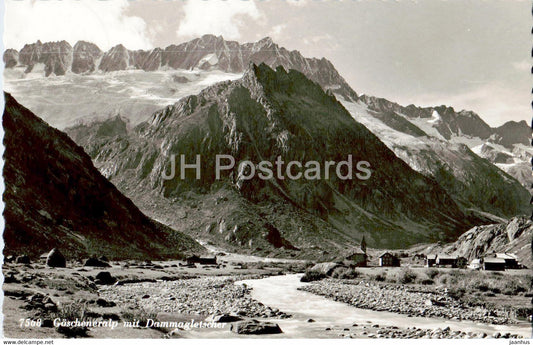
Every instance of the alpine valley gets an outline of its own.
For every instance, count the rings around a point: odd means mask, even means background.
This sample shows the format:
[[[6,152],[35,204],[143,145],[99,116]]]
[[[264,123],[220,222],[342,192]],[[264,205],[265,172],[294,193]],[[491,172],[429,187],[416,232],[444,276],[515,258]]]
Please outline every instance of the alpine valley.
[[[6,89],[22,104],[53,126],[64,131],[87,152],[97,169],[145,214],[172,228],[204,242],[234,251],[261,255],[314,258],[333,257],[357,243],[364,234],[369,246],[377,248],[404,248],[419,243],[452,242],[472,227],[505,222],[515,216],[527,214],[530,195],[525,186],[532,184],[529,161],[533,155],[529,142],[531,130],[526,122],[510,122],[493,129],[472,111],[458,111],[444,105],[424,108],[413,105],[403,106],[385,99],[357,94],[327,59],[305,58],[297,51],[290,51],[265,38],[257,42],[242,44],[211,35],[206,35],[185,43],[144,51],[132,51],[119,44],[105,52],[92,43],[79,41],[73,47],[66,41],[28,44],[19,51],[9,49],[4,53]],[[330,180],[243,179],[244,172],[235,168],[216,181],[213,163],[217,154],[230,154],[238,161],[275,161],[279,155],[286,161],[342,161],[351,153],[355,161],[369,161],[373,175],[367,180],[342,180],[333,175]],[[185,179],[166,180],[161,177],[170,170],[171,156],[182,154],[192,161],[198,153],[202,158],[202,179],[196,180],[192,171]]]

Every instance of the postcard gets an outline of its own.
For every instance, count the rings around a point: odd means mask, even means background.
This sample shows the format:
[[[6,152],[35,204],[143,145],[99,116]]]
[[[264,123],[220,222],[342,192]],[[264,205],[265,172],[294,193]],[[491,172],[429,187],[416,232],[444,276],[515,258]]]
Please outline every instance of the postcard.
[[[3,5],[3,199],[3,337],[14,344],[36,344],[133,339],[156,343],[163,339],[241,339],[254,340],[337,339],[371,342],[386,338],[408,343],[413,339],[492,339],[507,344],[528,344],[532,334],[533,262],[531,76],[531,3],[526,1],[471,0],[467,1],[186,0],[6,0]]]

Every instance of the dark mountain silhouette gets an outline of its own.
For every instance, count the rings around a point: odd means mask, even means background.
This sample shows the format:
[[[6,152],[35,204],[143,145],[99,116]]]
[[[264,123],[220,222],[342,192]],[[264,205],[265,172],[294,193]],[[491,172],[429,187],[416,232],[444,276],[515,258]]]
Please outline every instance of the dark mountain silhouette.
[[[188,236],[173,230],[145,216],[137,207],[98,172],[88,155],[65,134],[49,126],[20,104],[9,94],[5,93],[6,102],[3,120],[5,152],[3,158],[5,163],[3,173],[6,188],[3,195],[5,227],[4,231],[5,255],[23,253],[36,257],[53,248],[58,248],[70,258],[77,258],[90,255],[104,255],[111,259],[138,259],[181,258],[185,252],[202,250],[201,246]]]

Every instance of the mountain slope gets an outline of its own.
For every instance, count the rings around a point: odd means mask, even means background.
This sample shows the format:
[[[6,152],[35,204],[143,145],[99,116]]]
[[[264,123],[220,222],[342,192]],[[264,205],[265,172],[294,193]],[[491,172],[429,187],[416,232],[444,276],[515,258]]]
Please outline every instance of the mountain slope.
[[[527,204],[529,197],[529,193],[520,183],[494,165],[471,150],[465,144],[436,137],[435,128],[431,127],[432,118],[418,119],[412,122],[401,112],[397,113],[389,108],[384,108],[380,111],[361,102],[356,103],[343,101],[344,105],[356,120],[362,123],[374,133],[400,158],[416,171],[433,178],[461,205],[465,208],[506,218],[522,214],[526,214],[530,211]]]
[[[476,258],[480,258],[488,254],[494,253],[510,253],[516,255],[519,261],[529,268],[533,267],[532,253],[531,246],[533,239],[533,222],[525,217],[515,217],[507,222],[501,223],[474,227],[462,235],[453,243],[442,246],[432,246],[427,249],[427,253],[444,253],[453,255],[462,256],[470,260]]]
[[[328,251],[352,245],[364,234],[370,245],[380,247],[401,247],[424,240],[451,240],[480,218],[469,218],[437,183],[412,170],[360,123],[355,121],[334,97],[325,93],[320,86],[293,69],[287,73],[281,66],[275,71],[262,64],[250,67],[241,80],[220,83],[206,89],[197,95],[188,97],[154,114],[150,120],[139,125],[127,135],[102,136],[97,133],[102,126],[110,126],[109,121],[69,129],[68,134],[81,142],[102,172],[147,212],[199,237],[203,236],[226,245],[245,244],[251,251],[265,248],[268,229],[276,228],[282,237],[299,249],[319,248]],[[257,178],[246,180],[236,167],[224,174],[222,180],[215,180],[215,154],[231,154],[237,162],[244,160],[274,162],[279,155],[283,161],[341,161],[351,154],[355,163],[362,159],[371,163],[372,177],[367,180],[342,180],[333,174],[329,180],[282,179],[278,178],[265,181]],[[178,176],[170,180],[163,180],[162,173],[169,173],[171,154],[184,154],[189,160],[200,153],[203,173],[199,181],[191,172],[183,181]],[[123,127],[115,118],[113,127]]]
[[[381,112],[390,111],[397,114],[401,114],[410,119],[432,119],[432,126],[438,133],[441,137],[449,140],[453,135],[464,135],[486,139],[492,134],[493,130],[476,114],[470,111],[464,111],[457,112],[451,107],[444,106],[422,108],[411,105],[405,107],[385,99],[364,95],[360,98],[373,111]]]
[[[3,157],[5,162],[3,175],[6,188],[3,196],[5,227],[4,231],[5,255],[23,253],[33,256],[38,256],[54,247],[59,248],[71,258],[92,255],[105,255],[112,259],[135,259],[180,258],[185,252],[202,250],[201,246],[189,237],[150,219],[140,212],[136,206],[99,173],[93,165],[89,156],[65,134],[49,126],[21,105],[10,95],[6,93],[3,120],[5,153]]]
[[[359,100],[366,105],[370,111],[376,114],[383,114],[380,119],[396,117],[402,117],[413,125],[424,131],[426,136],[440,140],[442,143],[455,145],[462,144],[466,145],[477,155],[488,160],[520,182],[526,189],[533,183],[533,179],[529,171],[530,166],[529,162],[533,156],[533,149],[529,144],[531,136],[531,129],[525,121],[516,122],[510,121],[497,128],[492,128],[488,125],[474,112],[464,110],[457,112],[451,107],[442,106],[434,107],[418,107],[414,105],[403,106],[385,99],[366,95],[362,95]],[[392,127],[399,131],[410,135],[407,131]],[[389,121],[382,121],[390,127]]]

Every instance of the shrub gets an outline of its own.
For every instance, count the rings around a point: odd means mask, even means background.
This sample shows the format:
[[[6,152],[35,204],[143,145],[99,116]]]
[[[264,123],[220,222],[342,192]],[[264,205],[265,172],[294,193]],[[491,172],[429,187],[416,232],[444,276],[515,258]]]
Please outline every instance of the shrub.
[[[69,303],[60,305],[56,313],[54,318],[58,318],[62,320],[74,320],[78,319],[81,321],[85,320],[87,316],[87,304],[80,301],[76,301]],[[70,338],[87,337],[89,329],[86,327],[71,327],[61,326],[57,328],[57,332],[63,334],[65,337]]]
[[[437,269],[427,269],[425,273],[426,273],[426,274],[430,279],[434,279],[439,273]]]
[[[485,292],[489,290],[489,287],[487,283],[483,282],[476,282],[474,286],[474,288],[480,291]]]
[[[375,280],[379,282],[383,282],[386,281],[386,274],[382,273],[379,274],[374,277]]]
[[[431,279],[422,279],[421,281],[420,279],[420,284],[425,285],[433,285],[434,283],[435,282]]]
[[[82,320],[86,319],[87,307],[86,303],[82,303],[81,301],[70,302],[72,303],[61,304],[55,314],[56,319],[57,318],[69,320],[73,320],[77,319]]]
[[[353,279],[357,278],[359,274],[358,273],[354,268],[342,267],[338,267],[340,268],[337,268],[333,271],[332,276],[333,278],[344,279]]]
[[[516,295],[521,292],[525,292],[526,291],[525,287],[524,287],[514,280],[510,280],[505,283],[505,286],[503,290],[503,294],[508,295]]]
[[[526,320],[529,316],[533,315],[533,308],[529,307],[520,307],[515,310],[515,314],[517,318]]]
[[[302,282],[309,282],[321,280],[327,277],[326,276],[324,273],[323,273],[315,271],[307,271],[302,277],[300,280]]]
[[[306,265],[304,264],[290,263],[286,268],[287,272],[294,273],[301,273],[306,271]]]
[[[266,266],[264,262],[259,262],[252,264],[251,267],[252,268],[260,269],[260,270],[265,268],[265,266]]]
[[[139,326],[143,327],[147,325],[148,319],[156,320],[157,316],[157,313],[148,311],[136,303],[135,305],[128,308],[122,311],[121,316],[124,321],[132,321],[139,320]]]
[[[310,261],[305,261],[305,264],[304,265],[305,269],[308,269],[314,266],[317,263]]]
[[[437,278],[437,280],[438,284],[443,285],[447,285],[448,283],[448,281],[450,277],[449,275],[445,274],[446,275],[442,275]]]
[[[397,282],[401,284],[409,284],[415,281],[417,277],[417,276],[415,273],[408,269],[405,269],[400,271],[398,277]]]
[[[460,299],[466,294],[466,289],[464,288],[450,288],[448,295],[453,298]]]

